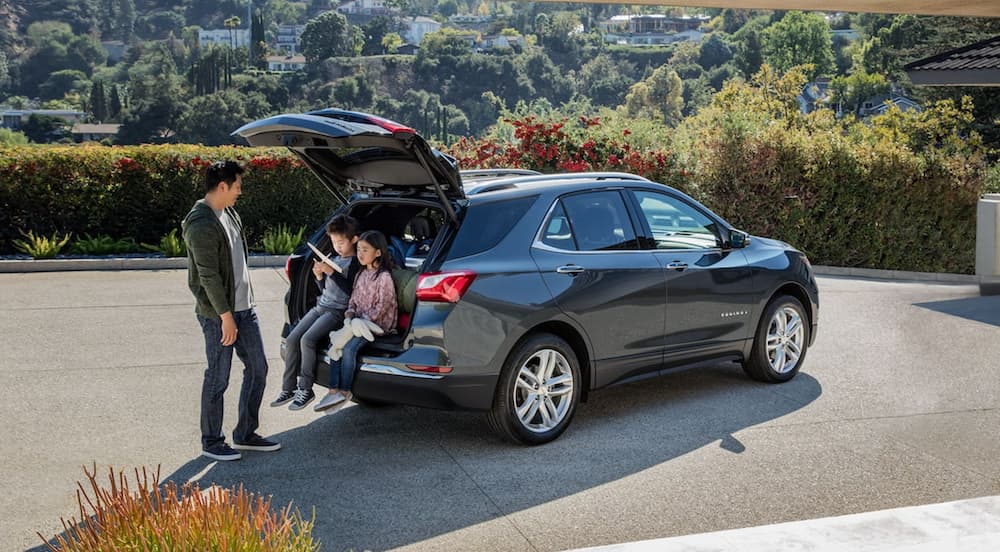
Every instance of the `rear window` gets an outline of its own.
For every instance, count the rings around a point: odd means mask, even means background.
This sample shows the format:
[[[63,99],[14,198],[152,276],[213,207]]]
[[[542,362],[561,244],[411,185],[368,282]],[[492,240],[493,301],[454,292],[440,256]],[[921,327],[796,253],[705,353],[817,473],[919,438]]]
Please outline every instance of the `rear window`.
[[[460,230],[453,243],[449,257],[454,258],[459,258],[477,254],[490,249],[497,245],[510,231],[524,215],[538,196],[536,196],[489,202],[470,206],[461,225]]]

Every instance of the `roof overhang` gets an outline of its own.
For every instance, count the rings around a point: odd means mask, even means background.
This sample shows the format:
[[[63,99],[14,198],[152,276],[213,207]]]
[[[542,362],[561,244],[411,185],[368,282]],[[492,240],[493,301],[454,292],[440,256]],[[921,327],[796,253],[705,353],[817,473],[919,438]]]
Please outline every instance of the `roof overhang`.
[[[658,5],[723,8],[791,10],[837,12],[907,13],[914,14],[957,16],[1000,17],[1000,1],[994,0],[692,0],[577,0],[586,3],[644,5]],[[562,2],[565,0],[541,0]]]
[[[934,56],[913,62],[904,67],[913,84],[927,86],[1000,86],[1000,35],[980,42],[938,54]]]

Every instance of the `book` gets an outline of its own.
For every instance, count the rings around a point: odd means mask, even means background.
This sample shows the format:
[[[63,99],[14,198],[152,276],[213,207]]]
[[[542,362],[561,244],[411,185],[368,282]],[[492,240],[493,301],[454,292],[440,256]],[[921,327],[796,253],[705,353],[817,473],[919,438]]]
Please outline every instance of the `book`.
[[[325,263],[331,267],[339,273],[342,273],[343,271],[340,266],[333,262],[333,260],[323,253],[316,247],[312,243],[308,242],[306,243],[319,259],[321,261]]]

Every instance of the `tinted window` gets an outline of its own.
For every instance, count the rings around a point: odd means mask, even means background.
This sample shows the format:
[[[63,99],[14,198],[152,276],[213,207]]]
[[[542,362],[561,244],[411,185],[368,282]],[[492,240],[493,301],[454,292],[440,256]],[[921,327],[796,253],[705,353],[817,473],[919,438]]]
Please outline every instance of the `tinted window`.
[[[555,248],[569,251],[576,250],[576,244],[572,232],[569,221],[562,206],[561,201],[557,203],[545,225],[541,240],[545,244]]]
[[[565,196],[561,201],[569,220],[578,251],[593,251],[631,249],[637,249],[634,231],[621,194],[616,191],[603,191]]]
[[[657,249],[703,249],[719,247],[719,241],[715,232],[716,226],[715,222],[693,207],[677,198],[660,193],[635,190],[635,195],[640,204],[640,208],[649,225]]]
[[[537,196],[528,197],[471,205],[466,214],[451,249],[450,258],[459,258],[483,252],[497,245],[523,216],[535,200]]]

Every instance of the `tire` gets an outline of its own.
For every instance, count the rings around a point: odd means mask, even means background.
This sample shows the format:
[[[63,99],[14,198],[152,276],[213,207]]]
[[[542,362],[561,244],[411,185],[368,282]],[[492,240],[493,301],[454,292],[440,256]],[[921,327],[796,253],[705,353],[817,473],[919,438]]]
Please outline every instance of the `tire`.
[[[744,370],[753,379],[769,383],[780,383],[792,379],[798,372],[806,356],[811,329],[804,307],[795,297],[785,295],[776,297],[767,306],[756,330],[750,358],[744,362]]]
[[[536,334],[521,342],[508,357],[501,372],[492,408],[487,415],[487,420],[492,429],[504,439],[523,445],[537,445],[549,442],[559,437],[569,425],[579,402],[582,383],[578,359],[570,346],[559,337],[549,334]],[[548,372],[547,378],[539,378],[544,372]],[[536,390],[541,386],[541,394]]]

